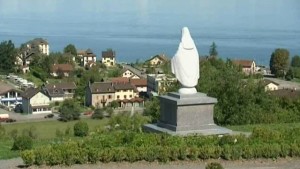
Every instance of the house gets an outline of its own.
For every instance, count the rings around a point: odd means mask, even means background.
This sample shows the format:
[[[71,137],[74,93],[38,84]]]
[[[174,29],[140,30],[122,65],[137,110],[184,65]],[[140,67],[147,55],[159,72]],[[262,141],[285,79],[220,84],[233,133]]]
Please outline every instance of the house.
[[[38,88],[30,88],[23,92],[22,97],[22,109],[24,113],[29,114],[36,114],[47,113],[51,113],[51,110],[49,106],[50,100],[51,99]]]
[[[10,107],[8,106],[14,106],[19,103],[22,102],[21,91],[8,84],[1,82],[0,83],[0,104]]]
[[[38,38],[31,40],[22,45],[21,46],[17,56],[15,64],[20,66],[20,70],[21,68],[22,72],[27,73],[29,70],[29,65],[32,59],[32,56],[35,54],[39,53],[47,55],[49,55],[49,45],[47,41],[41,38]]]
[[[140,77],[137,73],[133,73],[135,72],[129,69],[124,69],[122,73],[122,77],[134,79],[140,79]]]
[[[265,91],[272,91],[280,89],[279,88],[279,84],[274,82],[275,81],[267,80],[269,79],[264,79],[263,82],[262,81],[264,88],[265,86]]]
[[[138,92],[135,87],[129,83],[122,83],[102,82],[94,82],[96,83],[89,84],[89,85],[86,89],[86,106],[103,107],[108,106],[112,101],[116,101],[119,103],[119,107],[126,107],[135,106],[143,103],[143,99],[139,98],[137,98],[138,96]]]
[[[156,55],[154,56],[150,59],[145,62],[149,62],[151,64],[149,65],[155,66],[163,64],[169,61],[169,60],[168,56],[167,58],[165,54],[159,54],[161,55]]]
[[[243,72],[247,75],[253,74],[256,73],[256,66],[255,61],[251,60],[233,60],[232,62],[237,65],[240,66],[241,66]]]
[[[143,79],[130,79],[130,83],[135,86],[137,90],[140,94],[145,93],[147,93],[147,79],[141,78]]]
[[[147,77],[147,92],[148,96],[156,96],[161,94],[162,93],[166,91],[166,86],[168,86],[177,81],[177,79],[173,77],[168,76],[165,74],[148,74]]]
[[[62,76],[63,77],[69,77],[71,72],[73,72],[73,70],[74,70],[72,65],[70,64],[54,64],[54,66],[53,64],[51,68],[51,72],[50,74],[54,77]]]
[[[49,46],[48,42],[44,39],[40,38],[36,38],[26,43],[26,46],[30,49],[31,49],[32,52],[36,52],[37,51],[41,53],[42,54],[49,55]]]
[[[91,49],[86,49],[88,50],[81,50],[77,51],[77,55],[80,59],[80,63],[81,61],[80,65],[84,67],[88,67],[89,68],[95,65],[96,65],[96,56],[92,51]]]
[[[116,56],[115,51],[114,51],[111,49],[107,49],[107,51],[102,51],[102,63],[106,65],[108,67],[115,66],[116,64]]]
[[[115,90],[112,83],[110,82],[97,82],[90,84],[90,82],[86,90],[86,96],[85,102],[86,100],[86,105],[89,106],[99,107],[101,108],[107,106],[113,101],[115,100]]]
[[[45,94],[49,97],[51,102],[57,101],[58,102],[63,101],[66,99],[74,98],[73,97],[75,92],[76,86],[77,85],[73,82],[63,82],[61,83],[47,84],[43,86],[43,90]]]

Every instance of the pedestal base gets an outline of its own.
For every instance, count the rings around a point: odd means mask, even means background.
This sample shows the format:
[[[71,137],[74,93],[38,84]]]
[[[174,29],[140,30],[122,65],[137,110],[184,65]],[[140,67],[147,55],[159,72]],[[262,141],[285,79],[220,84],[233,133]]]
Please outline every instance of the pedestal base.
[[[216,135],[231,134],[232,132],[231,130],[218,126],[214,124],[213,117],[213,112],[214,104],[218,102],[215,98],[209,97],[205,93],[187,94],[182,94],[174,92],[164,96],[160,96],[160,118],[158,124],[148,124],[144,126],[144,130],[154,132],[163,132],[168,133],[172,135],[189,135],[193,134],[210,135]]]

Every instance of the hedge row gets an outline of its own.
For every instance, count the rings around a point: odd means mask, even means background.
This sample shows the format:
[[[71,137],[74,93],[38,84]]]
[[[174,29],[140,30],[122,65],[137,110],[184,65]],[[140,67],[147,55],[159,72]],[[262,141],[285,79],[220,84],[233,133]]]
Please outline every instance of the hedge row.
[[[113,147],[100,149],[77,142],[73,141],[69,141],[59,145],[54,145],[38,148],[34,150],[26,150],[21,153],[21,157],[26,165],[64,165],[81,164],[101,162],[105,163],[112,162],[118,162],[123,161],[134,162],[144,160],[149,162],[156,161],[164,162],[180,160],[212,159],[218,159],[220,158],[228,160],[263,158],[293,157],[300,157],[300,144],[292,143],[294,144],[277,144],[277,143],[250,145],[235,145],[213,146],[189,147],[191,146],[177,147],[172,146],[130,147]]]

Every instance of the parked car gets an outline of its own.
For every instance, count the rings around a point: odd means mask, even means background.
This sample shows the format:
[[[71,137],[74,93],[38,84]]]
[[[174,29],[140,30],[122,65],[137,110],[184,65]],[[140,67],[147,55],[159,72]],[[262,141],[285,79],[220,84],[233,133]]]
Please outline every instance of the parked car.
[[[49,114],[45,116],[43,117],[45,118],[53,118],[54,116],[54,114]]]
[[[16,122],[16,119],[8,118],[7,120],[6,118],[6,123],[11,123]]]

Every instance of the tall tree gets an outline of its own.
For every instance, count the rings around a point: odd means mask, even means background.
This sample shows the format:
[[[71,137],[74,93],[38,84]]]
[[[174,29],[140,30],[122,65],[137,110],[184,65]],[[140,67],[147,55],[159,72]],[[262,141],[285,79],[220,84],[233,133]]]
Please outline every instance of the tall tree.
[[[292,67],[300,67],[300,56],[299,55],[295,55],[292,59],[291,64]]]
[[[275,75],[277,77],[284,77],[285,73],[286,72],[289,65],[289,51],[287,49],[277,48],[272,54],[270,60],[270,65],[271,73]]]
[[[14,70],[16,58],[17,53],[14,45],[12,41],[10,40],[8,41],[4,41],[0,43],[0,71],[7,73],[15,71]]]
[[[76,47],[72,44],[67,45],[64,49],[64,53],[69,53],[75,56],[77,56],[77,52]]]
[[[210,56],[214,56],[214,57],[218,56],[217,47],[214,41],[210,47],[210,51],[209,52]]]

